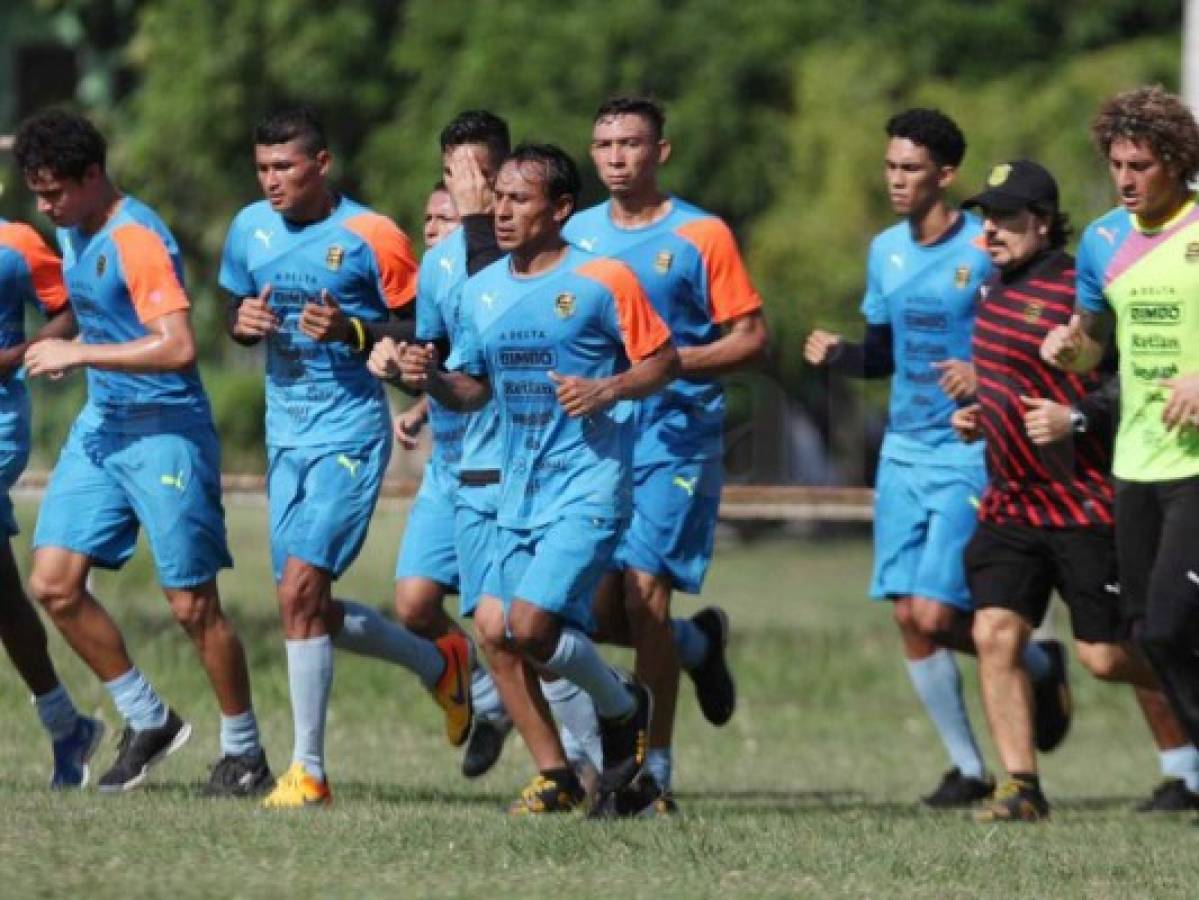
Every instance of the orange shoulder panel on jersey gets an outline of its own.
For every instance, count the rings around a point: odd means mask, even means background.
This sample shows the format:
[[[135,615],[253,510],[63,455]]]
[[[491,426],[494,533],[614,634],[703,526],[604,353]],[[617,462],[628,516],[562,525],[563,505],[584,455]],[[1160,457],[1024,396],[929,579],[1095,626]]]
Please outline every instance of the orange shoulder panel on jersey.
[[[691,220],[675,230],[677,234],[697,247],[703,260],[707,277],[709,311],[713,322],[720,324],[761,309],[762,303],[745,267],[732,232],[723,221],[715,216]]]
[[[23,257],[30,272],[33,287],[41,303],[48,313],[57,313],[67,305],[68,293],[64,282],[60,259],[31,226],[23,223],[9,222],[0,225],[0,243],[10,247]]]
[[[636,276],[628,266],[614,259],[600,258],[585,263],[577,269],[576,273],[600,283],[613,295],[627,355],[631,361],[636,362],[649,356],[670,340],[669,329],[654,309]]]
[[[144,324],[169,313],[188,309],[190,304],[177,275],[167,248],[159,235],[143,225],[131,223],[117,226],[110,235],[117,250],[124,279],[138,319]]]
[[[364,213],[345,220],[345,227],[365,241],[375,256],[385,301],[390,309],[401,309],[416,297],[418,269],[408,237],[394,222],[385,216],[375,213]]]
[[[981,250],[986,251],[987,247],[985,234],[978,234],[971,242],[972,246]]]

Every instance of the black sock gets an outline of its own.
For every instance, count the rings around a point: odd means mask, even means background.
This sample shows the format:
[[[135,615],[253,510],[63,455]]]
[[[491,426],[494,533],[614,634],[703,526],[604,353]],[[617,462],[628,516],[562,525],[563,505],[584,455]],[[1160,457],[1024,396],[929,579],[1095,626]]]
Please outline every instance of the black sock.
[[[552,781],[561,786],[569,788],[582,788],[572,767],[568,767],[543,770],[539,773],[544,777]]]
[[[1015,782],[1021,787],[1035,792],[1040,794],[1040,783],[1039,774],[1010,772],[1011,780]]]

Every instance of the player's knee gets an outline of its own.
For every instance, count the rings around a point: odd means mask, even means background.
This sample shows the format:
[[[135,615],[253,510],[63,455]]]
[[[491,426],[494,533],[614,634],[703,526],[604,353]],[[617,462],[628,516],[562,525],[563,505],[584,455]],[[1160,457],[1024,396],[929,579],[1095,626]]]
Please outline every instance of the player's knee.
[[[1121,681],[1125,665],[1127,653],[1121,646],[1113,644],[1093,644],[1077,642],[1076,647],[1078,659],[1093,677],[1106,681]]]
[[[474,613],[474,620],[475,630],[480,642],[488,654],[498,649],[502,649],[506,639],[506,627],[502,604],[498,601],[488,597],[483,597],[480,601]]]
[[[986,609],[976,613],[972,628],[972,636],[980,655],[1015,657],[1023,641],[1025,626],[1017,615],[1003,610]]]
[[[51,616],[70,615],[79,608],[85,594],[83,581],[72,577],[70,573],[52,571],[49,567],[36,566],[29,577],[29,589],[31,594]]]
[[[528,603],[515,602],[510,608],[508,622],[508,635],[513,644],[525,655],[544,662],[552,656],[557,646],[558,630],[552,616]]]
[[[940,643],[942,639],[948,636],[953,627],[952,613],[949,609],[934,601],[927,601],[912,605],[912,625],[915,632],[928,640]]]
[[[196,591],[174,591],[170,598],[170,604],[175,621],[190,635],[204,634],[221,616],[219,606],[211,596]]]
[[[411,591],[397,586],[395,597],[395,610],[397,618],[406,628],[423,635],[432,633],[437,627],[439,623],[440,604],[435,600],[417,591]]]
[[[906,634],[914,634],[918,631],[915,614],[911,603],[908,599],[893,602],[892,609],[893,618],[900,631]]]
[[[670,599],[671,595],[669,583],[649,576],[645,576],[636,583],[635,589],[626,590],[625,601],[625,609],[630,625],[639,632],[649,629],[661,630],[669,627],[671,619],[670,608]]]
[[[281,615],[285,622],[313,619],[320,615],[322,587],[320,580],[311,572],[304,570],[289,570],[277,587],[277,597]]]

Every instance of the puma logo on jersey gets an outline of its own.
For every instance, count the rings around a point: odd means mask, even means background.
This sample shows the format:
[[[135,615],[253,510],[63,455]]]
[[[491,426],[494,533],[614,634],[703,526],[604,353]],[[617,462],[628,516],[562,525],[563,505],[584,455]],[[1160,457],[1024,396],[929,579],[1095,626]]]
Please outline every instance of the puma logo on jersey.
[[[270,243],[272,238],[273,232],[267,231],[261,228],[257,228],[254,233],[254,238],[260,240],[266,248],[270,249]]]
[[[447,272],[447,273],[452,274],[454,268],[452,260],[446,257],[439,258],[439,266]]]
[[[577,245],[582,249],[588,252],[594,252],[597,242],[597,238],[585,238],[577,241]]]
[[[684,490],[689,496],[693,496],[698,478],[698,476],[694,476],[689,479],[677,475],[672,479],[672,484]]]
[[[1108,242],[1109,244],[1114,246],[1116,239],[1116,235],[1115,231],[1106,227],[1101,226],[1096,228],[1096,232]]]
[[[356,472],[361,465],[361,461],[354,461],[344,454],[339,454],[336,461],[341,466],[345,468],[349,472],[351,477],[356,477]]]
[[[183,477],[183,472],[181,469],[177,475],[166,474],[160,475],[160,483],[164,486],[173,487],[178,491],[183,492],[185,488]]]
[[[494,295],[486,292],[480,295],[480,301],[490,309],[496,298]]]
[[[893,253],[890,257],[891,262],[895,267],[903,269],[904,265],[904,260],[903,256],[897,253]]]

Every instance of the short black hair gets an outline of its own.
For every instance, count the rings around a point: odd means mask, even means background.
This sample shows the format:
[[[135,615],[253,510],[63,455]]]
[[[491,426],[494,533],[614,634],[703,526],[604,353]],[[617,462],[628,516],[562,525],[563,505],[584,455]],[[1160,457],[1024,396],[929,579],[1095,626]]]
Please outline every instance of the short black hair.
[[[434,184],[430,191],[430,194],[441,192],[448,192],[448,187],[443,179],[438,179]]]
[[[561,148],[553,144],[522,143],[516,147],[504,161],[522,165],[528,163],[536,164],[542,168],[548,196],[552,203],[564,196],[570,197],[573,207],[577,208],[579,196],[581,192],[581,178],[575,161]]]
[[[966,140],[958,125],[948,116],[936,109],[926,108],[913,108],[892,116],[886,124],[886,133],[891,138],[904,138],[927,149],[937,166],[959,167],[966,150]]]
[[[460,113],[444,127],[440,134],[440,146],[443,153],[452,148],[465,145],[480,144],[487,146],[496,162],[504,160],[511,151],[511,141],[508,125],[503,119],[487,110],[467,110]]]
[[[660,139],[664,133],[666,118],[662,105],[650,97],[635,95],[619,95],[610,98],[601,105],[594,116],[594,123],[609,117],[624,115],[637,115],[647,120],[653,129],[656,138]]]
[[[253,139],[255,145],[267,146],[288,143],[294,140],[300,140],[304,149],[311,157],[328,148],[327,138],[323,124],[313,109],[305,104],[295,104],[277,108],[269,112],[260,119],[254,128]]]
[[[20,125],[16,134],[13,150],[17,164],[23,173],[30,176],[47,169],[55,177],[81,180],[91,165],[97,165],[103,172],[106,164],[107,142],[97,128],[85,116],[63,109],[52,109],[33,114]]]

